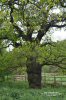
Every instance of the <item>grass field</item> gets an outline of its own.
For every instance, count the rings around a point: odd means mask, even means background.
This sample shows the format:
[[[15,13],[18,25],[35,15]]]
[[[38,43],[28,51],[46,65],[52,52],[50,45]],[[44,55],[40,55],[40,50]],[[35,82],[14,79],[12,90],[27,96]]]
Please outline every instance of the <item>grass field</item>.
[[[41,88],[43,89],[29,89],[28,87],[28,83],[23,81],[24,82],[18,82],[14,81],[16,82],[4,82],[2,83],[1,81],[0,86],[0,100],[66,100],[66,87],[51,87],[50,85],[46,85],[48,86]]]

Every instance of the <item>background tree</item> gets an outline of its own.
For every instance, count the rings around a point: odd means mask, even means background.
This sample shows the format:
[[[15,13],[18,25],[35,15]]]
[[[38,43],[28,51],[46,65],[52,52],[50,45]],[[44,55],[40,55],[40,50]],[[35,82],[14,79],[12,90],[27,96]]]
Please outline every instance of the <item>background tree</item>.
[[[47,52],[51,51],[49,47],[53,44],[49,41],[45,41],[43,42],[45,43],[41,44],[42,37],[46,35],[49,31],[51,27],[53,30],[53,27],[61,28],[66,26],[66,10],[66,5],[65,0],[59,1],[61,0],[53,0],[55,1],[49,0],[41,0],[37,1],[33,0],[1,0],[0,3],[0,39],[2,47],[2,48],[4,47],[3,42],[4,40],[6,43],[6,47],[10,45],[12,45],[14,48],[21,47],[23,48],[23,46],[28,45],[27,48],[28,49],[24,48],[24,50],[27,50],[26,52],[30,55],[26,56],[27,58],[26,62],[28,78],[29,86],[32,88],[40,88],[41,86],[41,70],[42,66],[47,64],[50,65],[56,64],[58,67],[58,62],[55,61],[55,59],[59,57],[55,55],[53,60],[53,55],[51,53],[53,53],[57,54],[54,47],[52,46],[52,52],[50,52],[50,55],[52,56],[49,57],[49,53]],[[62,11],[59,13],[53,13],[54,8],[55,9],[59,9]],[[40,59],[37,60],[38,56],[40,56]],[[45,55],[43,56],[44,60],[42,59],[42,55]],[[47,57],[48,57],[51,58],[47,60]],[[33,34],[35,34],[35,37],[33,37]],[[30,49],[30,54],[29,51]],[[53,63],[50,62],[52,61]],[[50,46],[47,46],[48,45]],[[61,61],[60,62],[61,64]]]

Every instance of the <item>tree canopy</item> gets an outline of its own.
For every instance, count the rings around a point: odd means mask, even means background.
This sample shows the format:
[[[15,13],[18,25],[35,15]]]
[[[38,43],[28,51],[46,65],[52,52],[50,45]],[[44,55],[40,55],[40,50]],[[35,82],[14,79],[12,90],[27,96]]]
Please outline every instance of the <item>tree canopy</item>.
[[[48,53],[48,54],[43,52],[48,52],[46,51],[50,49],[50,45],[52,45],[52,44],[52,40],[46,38],[43,43],[42,45],[41,43],[42,37],[46,35],[48,32],[49,34],[50,29],[52,28],[53,31],[53,27],[56,27],[61,29],[63,26],[65,29],[66,23],[66,16],[65,14],[66,4],[64,0],[60,1],[60,0],[51,1],[53,0],[23,0],[1,0],[0,3],[0,50],[1,52],[2,48],[6,48],[10,46],[11,44],[14,47],[20,47],[20,45],[23,49],[23,45],[26,46],[23,44],[29,45],[29,47],[27,47],[26,52],[30,51],[31,52],[34,48],[36,44],[36,50],[32,53],[34,54],[30,53],[27,54],[30,55],[35,55],[35,54],[38,49],[38,53],[37,55],[40,56],[41,61],[43,61],[42,59],[42,55],[49,56],[49,52]],[[57,59],[58,53],[56,53],[55,50],[56,49],[52,46],[51,46],[52,49],[53,47],[53,51],[51,52],[55,52],[56,57]],[[59,9],[60,10],[59,13],[58,12],[57,14],[55,9]],[[57,46],[58,50],[62,50],[63,51],[62,49]],[[52,11],[55,10],[55,13]],[[45,47],[47,50],[45,51]],[[35,35],[33,38],[34,33]],[[25,50],[26,49],[22,50],[25,51]],[[40,45],[42,46],[37,46]],[[49,46],[46,46],[47,45]],[[30,50],[29,49],[30,47]],[[40,51],[41,50],[43,51]],[[39,53],[40,52],[42,53]]]
[[[40,42],[43,36],[45,36],[48,31],[49,33],[50,28],[57,27],[57,28],[61,28],[66,26],[66,14],[65,12],[66,4],[64,0],[57,0],[51,1],[53,0],[46,0],[48,1],[44,0],[1,0],[0,3],[0,40],[6,40],[8,44],[9,47],[9,44],[13,45],[15,47],[21,46],[23,43],[23,41],[27,41],[31,42],[33,41]],[[60,12],[58,13],[54,13],[53,10],[55,9],[60,9]],[[36,37],[33,37],[33,34],[36,34]]]
[[[27,68],[28,77],[29,85],[32,87],[36,87],[34,86],[40,87],[41,81],[41,67],[44,65],[51,65],[58,66],[58,67],[66,69],[65,67],[66,61],[66,56],[65,51],[66,45],[66,41],[59,42],[55,43],[49,37],[47,38],[41,43],[43,37],[46,37],[47,33],[50,35],[51,32],[52,34],[52,30],[50,33],[50,29],[53,30],[53,28],[57,28],[59,29],[63,28],[66,29],[66,4],[65,0],[0,0],[0,51],[1,55],[0,56],[0,60],[1,64],[0,65],[0,69],[7,69],[16,67],[21,66],[26,64]],[[2,50],[10,46],[11,44],[14,48],[13,52],[3,53],[5,55],[2,55]],[[38,84],[37,82],[36,80],[38,80]],[[56,11],[59,10],[59,12]],[[33,85],[34,84],[35,82],[35,85]],[[4,67],[1,67],[2,66]],[[33,79],[35,80],[32,80]],[[32,84],[31,83],[32,81]]]

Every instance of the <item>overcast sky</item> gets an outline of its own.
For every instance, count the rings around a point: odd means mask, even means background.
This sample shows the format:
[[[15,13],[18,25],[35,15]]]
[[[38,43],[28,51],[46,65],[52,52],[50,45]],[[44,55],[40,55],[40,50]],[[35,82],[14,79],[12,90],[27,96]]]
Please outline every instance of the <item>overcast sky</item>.
[[[57,30],[59,29],[54,29],[54,31],[51,38],[53,41],[60,41],[66,39],[66,30],[65,32],[64,28],[60,28],[62,29]],[[51,9],[50,14],[52,12],[53,13],[57,13],[55,14],[62,13],[64,9],[55,8],[54,10],[53,8],[53,12]],[[51,30],[52,30],[52,29],[51,28]]]
[[[60,40],[59,41],[66,39],[66,31],[64,31],[63,27],[59,32],[58,30],[53,33],[51,39],[52,37],[53,42],[54,41]]]

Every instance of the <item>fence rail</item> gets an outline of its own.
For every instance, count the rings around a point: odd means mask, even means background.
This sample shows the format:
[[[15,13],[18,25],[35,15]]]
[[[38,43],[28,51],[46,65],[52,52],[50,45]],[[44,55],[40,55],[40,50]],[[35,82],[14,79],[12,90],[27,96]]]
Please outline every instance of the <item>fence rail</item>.
[[[66,85],[66,75],[62,75],[61,77],[61,75],[57,75],[53,74],[54,75],[50,74],[42,74],[42,84],[45,83],[43,84],[52,83],[57,84],[57,83],[62,85]]]
[[[45,73],[46,74],[42,74],[42,84],[47,84],[47,83],[51,84],[52,83],[57,84],[58,83],[62,85],[66,85],[66,75],[62,75],[52,74],[54,73],[49,74]],[[27,81],[27,74],[23,75],[13,75],[7,77],[15,81]]]

